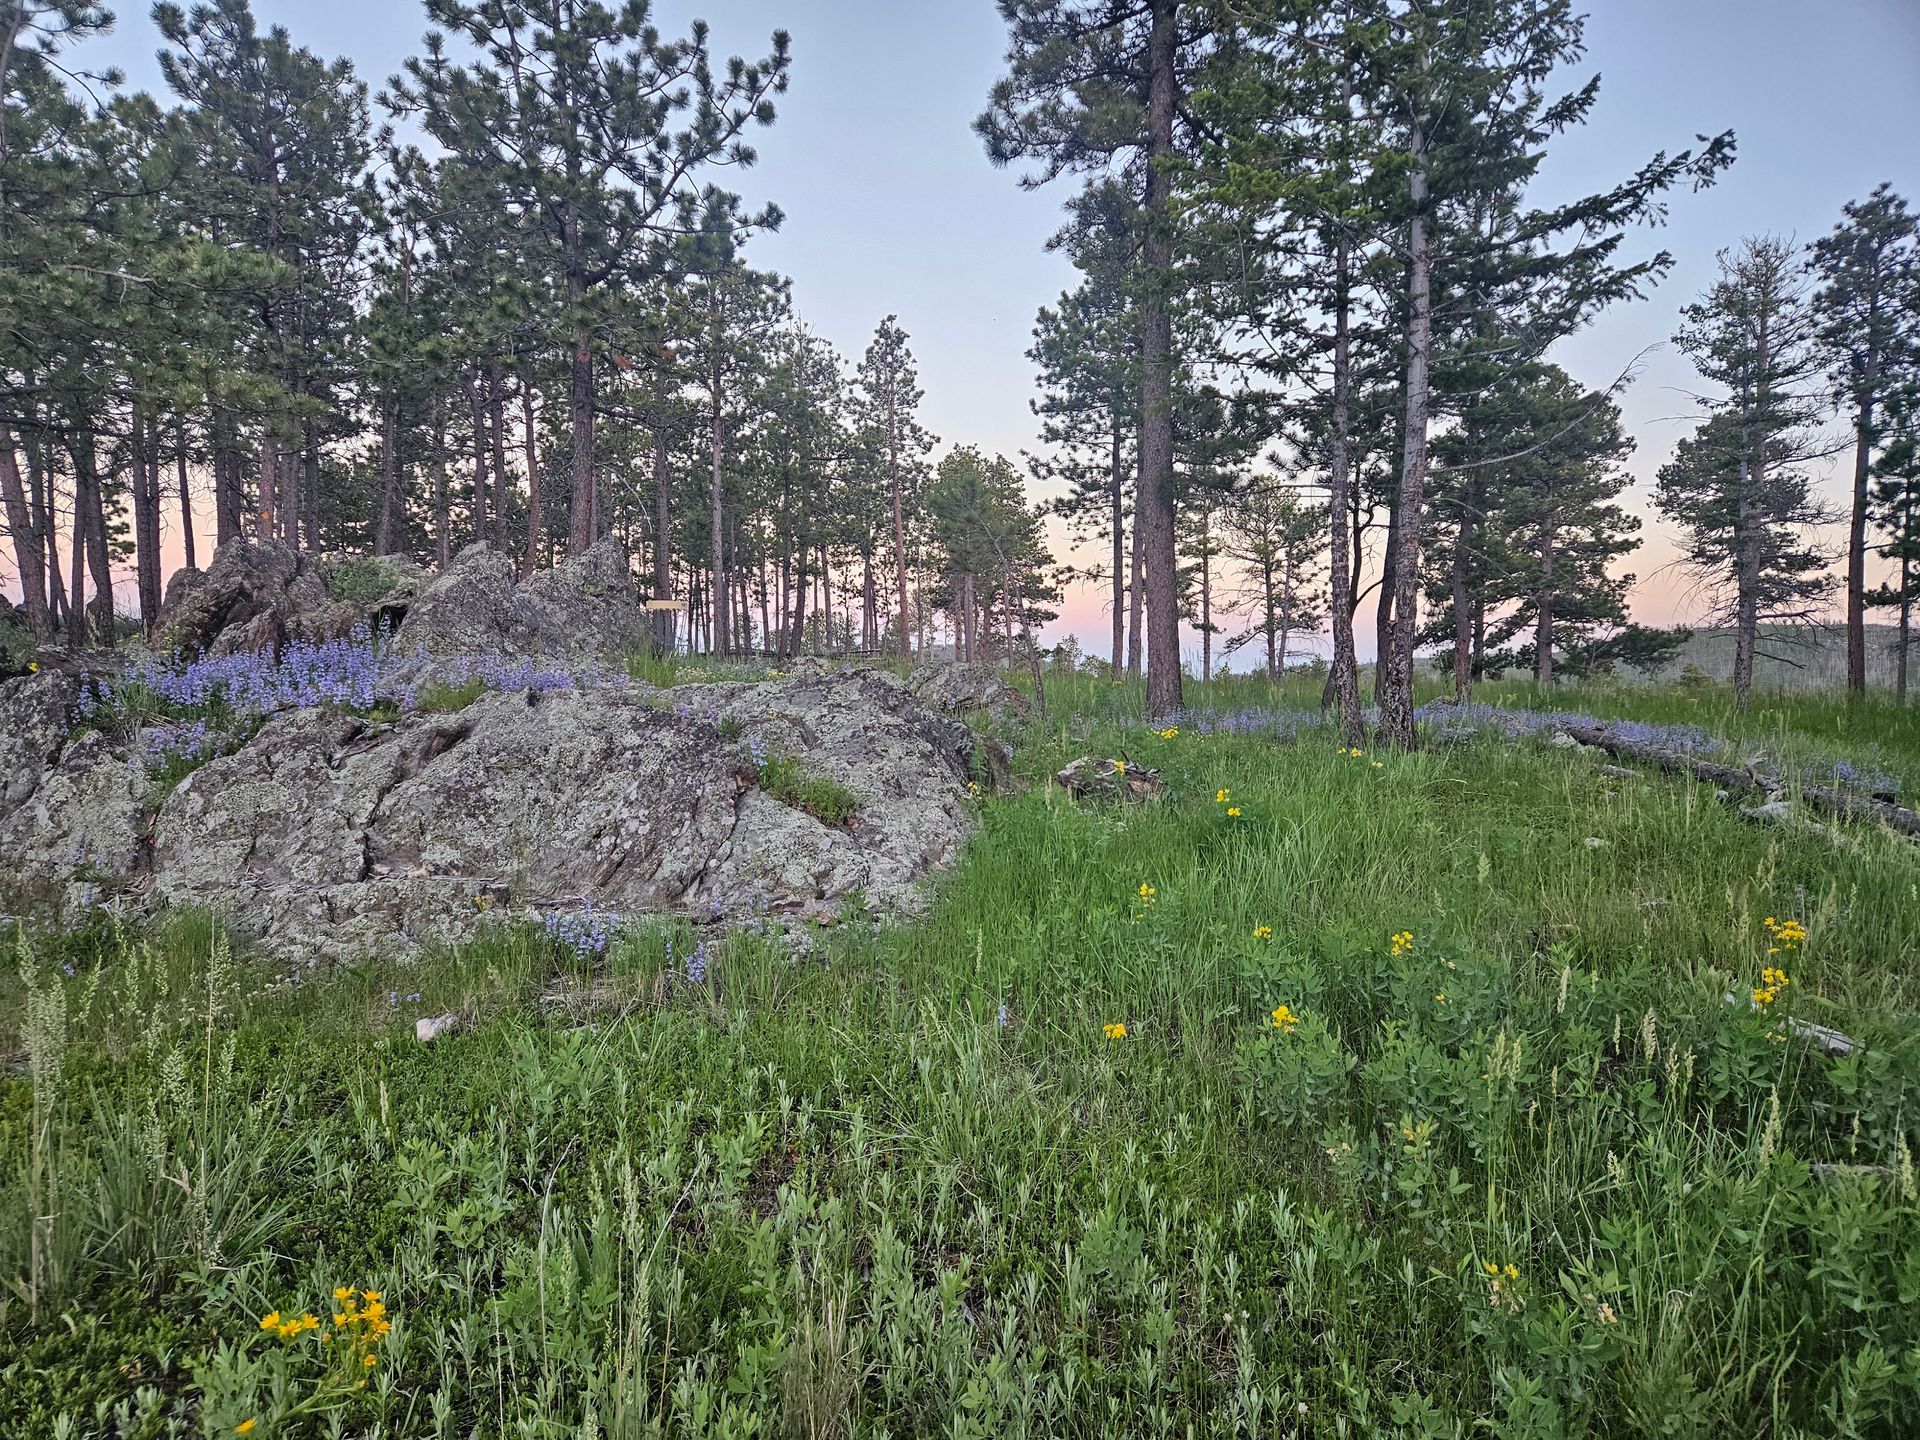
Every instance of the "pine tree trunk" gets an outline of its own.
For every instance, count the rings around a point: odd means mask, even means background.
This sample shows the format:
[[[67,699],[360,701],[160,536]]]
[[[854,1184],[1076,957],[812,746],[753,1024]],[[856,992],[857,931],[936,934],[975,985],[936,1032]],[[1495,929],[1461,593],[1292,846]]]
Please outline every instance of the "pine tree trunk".
[[[306,421],[303,428],[302,471],[299,512],[300,522],[295,535],[296,549],[300,544],[299,536],[303,531],[305,548],[317,551],[323,549],[320,518],[321,473],[318,430],[312,421]]]
[[[528,536],[520,567],[522,577],[531,575],[539,566],[545,541],[544,528],[544,511],[539,461],[532,363],[523,366],[520,379],[521,416],[527,483]]]
[[[1412,686],[1417,613],[1422,514],[1427,463],[1428,417],[1432,320],[1431,293],[1432,249],[1427,211],[1428,193],[1427,116],[1417,105],[1409,136],[1408,190],[1412,213],[1409,225],[1409,299],[1402,473],[1395,509],[1398,534],[1392,548],[1394,566],[1392,608],[1387,651],[1383,658],[1380,735],[1385,744],[1409,750],[1414,742]],[[1423,51],[1421,68],[1424,73],[1428,58]]]
[[[1130,544],[1128,604],[1129,626],[1127,673],[1129,678],[1138,679],[1142,673],[1144,641],[1144,606],[1145,600],[1142,576],[1143,556],[1143,529],[1139,518],[1136,491],[1136,513]]]
[[[85,570],[88,533],[88,507],[85,502],[85,486],[76,474],[69,560],[69,578],[70,588],[67,612],[67,638],[69,649],[84,649],[87,639],[87,610],[85,602]]]
[[[1328,680],[1341,734],[1350,746],[1357,746],[1364,736],[1358,687],[1353,591],[1358,571],[1358,548],[1347,535],[1353,503],[1350,435],[1351,369],[1349,243],[1343,229],[1336,243],[1334,289],[1334,336],[1329,467],[1329,581],[1333,650]]]
[[[913,651],[909,615],[908,559],[906,545],[899,457],[899,419],[894,385],[890,382],[887,401],[890,489],[897,574],[900,654],[904,660],[911,662]]]
[[[1898,642],[1896,662],[1896,692],[1899,703],[1906,703],[1908,690],[1908,663],[1911,634],[1911,617],[1914,580],[1910,556],[1903,551],[1900,573],[1900,596]],[[1910,549],[1914,538],[1911,503],[1909,499],[1905,542]]]
[[[1263,561],[1261,568],[1267,671],[1270,682],[1277,683],[1282,673],[1276,650],[1277,611],[1273,568],[1270,561]]]
[[[82,543],[86,565],[94,592],[91,604],[93,630],[99,643],[111,647],[115,641],[115,612],[102,491],[93,439],[90,433],[82,431],[69,446],[76,476],[76,536]],[[76,552],[74,562],[76,585],[82,556]]]
[[[715,594],[715,649],[724,654],[728,648],[727,618],[728,576],[725,566],[723,520],[723,481],[724,423],[721,410],[721,374],[717,358],[710,376],[710,447],[711,453],[710,512],[711,565]]]
[[[389,554],[394,552],[395,517],[399,501],[399,468],[397,444],[397,399],[391,392],[382,396],[380,406],[379,466],[380,480],[380,496],[376,519],[374,547],[376,554]]]
[[[144,632],[150,637],[159,606],[160,568],[158,510],[157,457],[151,453],[150,429],[142,406],[136,402],[132,412],[129,446],[137,602]]]
[[[1554,681],[1554,663],[1552,649],[1554,615],[1556,544],[1556,533],[1550,521],[1541,534],[1541,585],[1536,600],[1535,638],[1536,654],[1535,678],[1543,686]]]
[[[22,434],[21,440],[26,466],[29,504],[37,516],[37,527],[45,547],[45,554],[49,619],[56,635],[65,621],[68,605],[67,593],[60,562],[60,545],[54,495],[55,481],[43,462],[43,443]]]
[[[1757,640],[1758,601],[1761,540],[1758,521],[1747,492],[1750,474],[1743,474],[1736,519],[1736,624],[1733,681],[1737,707],[1744,713],[1750,705]]]
[[[504,555],[512,555],[510,507],[511,480],[507,463],[504,412],[504,382],[500,361],[496,357],[489,362],[487,397],[494,488],[493,543]]]
[[[672,551],[670,522],[671,475],[665,417],[665,391],[657,384],[652,446],[655,514],[654,599],[673,599]],[[655,643],[663,654],[672,654],[677,646],[675,612],[663,610],[655,614]]]
[[[211,440],[215,491],[216,545],[221,547],[242,533],[246,508],[241,479],[241,459],[237,434],[232,413],[223,407],[214,412]]]
[[[463,387],[467,398],[472,437],[472,517],[474,542],[484,542],[489,539],[489,513],[488,442],[483,403],[476,375],[469,373],[463,379]]]
[[[1183,685],[1177,603],[1177,562],[1173,460],[1171,286],[1173,253],[1170,196],[1175,98],[1176,0],[1152,0],[1148,50],[1148,162],[1145,183],[1145,231],[1142,252],[1145,288],[1142,298],[1142,439],[1136,522],[1145,526],[1145,575],[1151,593],[1147,597],[1147,718],[1166,720],[1181,710]]]
[[[1210,565],[1210,536],[1209,531],[1210,513],[1203,508],[1201,514],[1200,550],[1202,611],[1201,616],[1201,629],[1203,653],[1202,682],[1210,686],[1213,679],[1211,659],[1212,643]]]
[[[182,419],[176,423],[176,444],[175,455],[177,490],[179,502],[185,567],[189,569],[197,569],[196,546],[191,490],[189,480],[189,454],[185,423]]]
[[[1874,397],[1871,377],[1860,399],[1857,418],[1846,580],[1846,653],[1848,694],[1853,698],[1864,698],[1867,682],[1865,632],[1865,587],[1866,535],[1873,442]]]
[[[52,639],[52,625],[46,593],[43,540],[36,515],[32,512],[23,486],[13,436],[5,428],[0,428],[0,500],[4,505],[29,628],[37,641],[44,643]]]
[[[571,429],[571,483],[569,555],[579,555],[592,546],[595,536],[597,501],[594,462],[594,365],[590,330],[583,321],[577,330],[569,380],[569,421]],[[584,285],[572,281],[579,286],[573,297],[577,303],[584,301]]]
[[[1465,703],[1470,697],[1473,682],[1472,653],[1470,571],[1477,527],[1478,500],[1476,472],[1470,471],[1463,482],[1465,488],[1460,499],[1456,540],[1451,569],[1451,609],[1453,632],[1453,692],[1456,703]]]
[[[1374,699],[1376,707],[1383,702],[1386,682],[1386,658],[1391,645],[1393,603],[1395,595],[1398,553],[1399,517],[1396,485],[1396,502],[1389,511],[1387,533],[1382,555],[1382,571],[1377,593],[1375,612],[1376,649]]]
[[[434,526],[436,563],[442,570],[449,564],[451,544],[445,397],[436,392],[432,409],[433,441]]]
[[[1126,595],[1125,553],[1123,531],[1123,492],[1122,441],[1117,415],[1111,438],[1110,476],[1110,519],[1112,546],[1112,675],[1117,678],[1121,672],[1126,631],[1125,599]]]

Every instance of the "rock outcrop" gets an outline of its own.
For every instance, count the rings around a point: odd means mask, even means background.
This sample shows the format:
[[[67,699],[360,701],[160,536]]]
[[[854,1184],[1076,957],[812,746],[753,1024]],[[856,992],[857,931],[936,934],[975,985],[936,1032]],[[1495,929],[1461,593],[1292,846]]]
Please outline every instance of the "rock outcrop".
[[[324,640],[347,634],[356,624],[385,616],[391,624],[403,616],[425,576],[418,566],[403,557],[369,557],[333,562],[274,540],[239,538],[220,546],[206,570],[182,569],[171,578],[155,626],[153,648],[161,652],[222,656],[276,648],[293,639]]]
[[[94,705],[75,675],[35,674],[0,683],[0,908],[74,911],[115,896],[128,905],[200,905],[227,912],[237,933],[294,956],[344,956],[452,941],[502,917],[672,914],[708,922],[909,912],[923,901],[925,877],[953,861],[975,825],[968,780],[996,758],[952,712],[991,706],[999,697],[977,676],[947,693],[985,703],[927,705],[907,682],[871,668],[655,692],[602,662],[645,643],[648,627],[621,546],[611,540],[522,583],[505,555],[476,544],[424,585],[411,572],[369,573],[364,562],[321,562],[270,542],[229,543],[206,573],[174,581],[164,620],[170,640],[218,656],[341,632],[381,612],[399,621],[380,663],[400,701],[316,704],[301,687],[267,686],[248,726],[211,731],[190,712],[144,729],[108,702],[78,729],[79,708]],[[481,694],[452,713],[417,707],[429,679],[479,678]]]
[[[985,718],[997,724],[1014,722],[1025,718],[1032,707],[1026,697],[1008,682],[998,669],[987,665],[960,663],[934,663],[915,669],[907,679],[908,687],[932,709],[962,717]]]
[[[139,901],[223,909],[239,933],[289,955],[341,957],[455,940],[493,919],[571,912],[680,915],[704,922],[910,912],[923,902],[926,875],[953,860],[976,824],[966,796],[974,738],[964,725],[928,711],[892,676],[864,671],[757,684],[697,687],[681,702],[637,688],[490,691],[454,714],[408,713],[386,724],[332,709],[293,710],[272,718],[244,747],[196,768],[157,804],[145,770],[96,731],[79,731],[0,820],[0,845],[18,864],[6,904],[77,907],[116,891]],[[759,788],[761,762],[791,756],[805,772],[839,784],[859,802],[851,823],[832,825]],[[28,703],[10,681],[0,692],[0,713],[40,714],[45,696]],[[36,717],[14,742],[24,754],[42,754],[49,728]]]
[[[497,658],[622,656],[648,644],[648,617],[633,585],[625,549],[615,537],[606,537],[579,556],[518,582],[512,560],[482,542],[463,549],[413,600],[395,634],[395,651],[404,656],[419,655],[418,671],[430,672],[449,660],[486,656]]]

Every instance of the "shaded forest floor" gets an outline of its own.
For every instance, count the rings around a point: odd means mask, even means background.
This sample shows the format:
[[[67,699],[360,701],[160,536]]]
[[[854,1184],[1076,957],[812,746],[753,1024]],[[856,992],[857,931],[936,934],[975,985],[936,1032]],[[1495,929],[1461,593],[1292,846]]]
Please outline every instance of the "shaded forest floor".
[[[318,972],[228,949],[206,916],[20,940],[0,998],[0,1320],[0,1435],[1219,1435],[1902,1434],[1920,1428],[1920,848],[1857,826],[1846,840],[1746,822],[1704,787],[1658,775],[1610,776],[1587,754],[1489,738],[1407,754],[1337,751],[1330,732],[1256,719],[1314,706],[1314,687],[1239,679],[1189,690],[1196,715],[1167,737],[1141,723],[1139,687],[1075,677],[1050,684],[1051,718],[1013,735],[1020,794],[982,798],[983,831],[915,923],[738,936],[689,966],[692,934],[632,925],[594,962],[511,923],[462,951]],[[1920,789],[1920,725],[1912,712],[1794,697],[1737,718],[1718,695],[1489,687],[1480,699],[1696,725],[1774,754],[1871,766]],[[1085,752],[1160,769],[1168,798],[1128,809],[1076,806],[1045,778]],[[1839,1028],[1859,1044],[1841,1057],[1802,1043],[1789,1017]],[[416,1019],[456,1014],[458,1032],[421,1045]]]

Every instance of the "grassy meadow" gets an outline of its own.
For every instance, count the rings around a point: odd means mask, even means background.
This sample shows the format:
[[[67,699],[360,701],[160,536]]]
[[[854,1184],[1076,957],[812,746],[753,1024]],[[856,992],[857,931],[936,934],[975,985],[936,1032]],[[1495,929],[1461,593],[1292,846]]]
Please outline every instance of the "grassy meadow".
[[[209,916],[6,938],[0,1013],[0,1436],[48,1437],[1609,1436],[1901,1436],[1920,1432],[1920,847],[1859,826],[1842,836],[1748,822],[1702,787],[1661,775],[1607,776],[1588,754],[1487,739],[1409,754],[1337,751],[1331,732],[1158,734],[1141,723],[1139,688],[1077,676],[1050,683],[1051,718],[1013,734],[1019,793],[981,798],[982,832],[915,922],[733,937],[690,979],[691,934],[640,924],[589,967],[534,928],[508,925],[458,952],[316,972],[229,946]],[[1691,723],[1785,753],[1860,759],[1920,785],[1920,712],[1797,696],[1737,718],[1717,693],[1490,689],[1485,699]],[[1046,777],[1087,752],[1160,769],[1167,798],[1127,809],[1074,804]],[[1311,706],[1315,692],[1237,679],[1191,693],[1213,707]],[[1789,1018],[1839,1028],[1859,1044],[1838,1058],[1802,1040]],[[462,1028],[423,1046],[412,1022],[448,1011]]]

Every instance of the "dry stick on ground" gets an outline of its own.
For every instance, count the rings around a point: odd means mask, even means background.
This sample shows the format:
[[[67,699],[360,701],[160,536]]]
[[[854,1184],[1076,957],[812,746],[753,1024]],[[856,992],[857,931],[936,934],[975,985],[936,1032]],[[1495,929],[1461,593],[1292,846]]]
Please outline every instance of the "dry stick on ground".
[[[1770,796],[1786,792],[1786,783],[1760,776],[1745,768],[1705,760],[1653,744],[1619,738],[1604,726],[1569,724],[1562,728],[1574,739],[1620,758],[1649,764],[1666,771],[1687,774],[1727,790],[1731,794],[1758,793]],[[1801,785],[1798,798],[1822,814],[1853,820],[1878,821],[1906,836],[1920,838],[1920,812],[1890,802],[1821,785]]]

